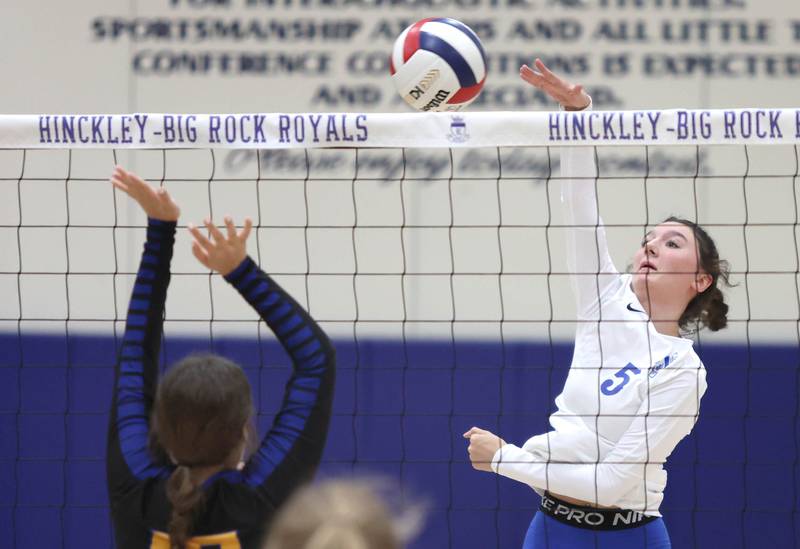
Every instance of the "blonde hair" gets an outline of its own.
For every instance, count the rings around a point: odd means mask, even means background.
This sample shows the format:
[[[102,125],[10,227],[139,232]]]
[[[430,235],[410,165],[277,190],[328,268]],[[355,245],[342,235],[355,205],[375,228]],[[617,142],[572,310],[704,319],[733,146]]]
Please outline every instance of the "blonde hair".
[[[407,540],[417,532],[421,521],[422,512],[419,506],[395,513],[380,494],[380,483],[361,480],[332,480],[300,489],[281,510],[270,529],[270,534],[264,549],[403,549]]]

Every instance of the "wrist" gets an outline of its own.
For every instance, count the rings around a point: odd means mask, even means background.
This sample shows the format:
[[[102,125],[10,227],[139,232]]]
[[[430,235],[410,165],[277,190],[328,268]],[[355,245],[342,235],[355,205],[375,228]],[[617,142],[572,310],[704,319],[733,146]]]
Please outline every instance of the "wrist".
[[[177,220],[168,220],[155,217],[148,215],[147,219],[148,225],[155,226],[170,226],[170,225],[174,226],[177,224]]]
[[[499,468],[500,464],[502,461],[503,450],[507,443],[501,440],[501,444],[499,448],[495,452],[492,457],[490,464],[490,467],[492,471],[499,474],[500,473]]]
[[[237,279],[246,270],[248,266],[252,261],[249,256],[245,255],[238,263],[226,272],[225,273],[221,272],[220,273],[228,282],[232,282]]]

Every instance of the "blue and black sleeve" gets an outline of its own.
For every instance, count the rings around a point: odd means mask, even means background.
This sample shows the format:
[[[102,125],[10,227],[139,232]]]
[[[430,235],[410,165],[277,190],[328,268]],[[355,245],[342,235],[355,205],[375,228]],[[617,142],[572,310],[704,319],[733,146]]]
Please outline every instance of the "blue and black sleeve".
[[[153,459],[148,449],[149,427],[149,416],[154,399],[158,375],[158,356],[160,348],[165,299],[170,279],[170,264],[173,252],[176,223],[149,219],[146,240],[127,314],[125,331],[115,371],[114,392],[108,432],[107,460],[107,478],[112,507],[116,498],[125,494],[141,480],[167,474],[169,469]]]
[[[271,278],[267,275],[248,257],[231,273],[225,277],[260,315],[274,333],[291,358],[294,370],[287,384],[281,408],[271,428],[245,467],[242,478],[245,483],[263,493],[274,505],[278,505],[290,495],[296,487],[312,477],[321,459],[330,422],[335,378],[335,352],[327,336],[306,311]]]

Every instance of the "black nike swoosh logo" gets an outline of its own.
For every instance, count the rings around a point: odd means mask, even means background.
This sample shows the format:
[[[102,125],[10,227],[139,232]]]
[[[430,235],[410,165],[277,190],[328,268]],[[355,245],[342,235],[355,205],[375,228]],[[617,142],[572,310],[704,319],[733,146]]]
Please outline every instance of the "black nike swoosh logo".
[[[632,306],[632,302],[627,305],[627,308],[629,311],[641,313],[645,313],[645,311],[637,309]]]

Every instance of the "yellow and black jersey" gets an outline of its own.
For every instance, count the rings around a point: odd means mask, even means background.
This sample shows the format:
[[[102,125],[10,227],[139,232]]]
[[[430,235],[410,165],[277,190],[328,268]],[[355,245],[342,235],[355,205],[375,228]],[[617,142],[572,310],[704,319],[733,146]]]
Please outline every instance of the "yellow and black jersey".
[[[292,359],[294,372],[287,384],[281,409],[259,447],[242,470],[225,470],[209,478],[203,485],[205,505],[195,521],[189,548],[237,549],[259,547],[272,514],[291,494],[295,488],[312,476],[321,458],[330,419],[335,372],[335,353],[327,337],[306,311],[248,257],[226,278],[259,314],[275,334]],[[128,311],[125,332],[115,373],[114,393],[108,433],[107,478],[117,549],[168,548],[167,527],[172,510],[166,496],[166,483],[173,469],[170,463],[154,456],[148,450],[149,420],[157,383],[159,354],[165,301],[168,286],[176,223],[150,219],[144,249]]]

